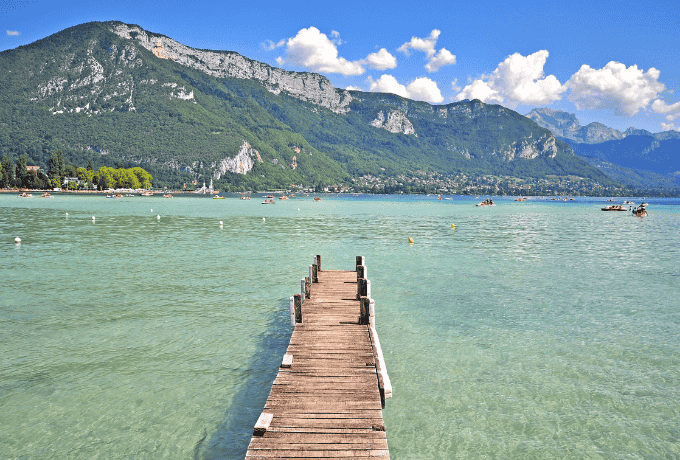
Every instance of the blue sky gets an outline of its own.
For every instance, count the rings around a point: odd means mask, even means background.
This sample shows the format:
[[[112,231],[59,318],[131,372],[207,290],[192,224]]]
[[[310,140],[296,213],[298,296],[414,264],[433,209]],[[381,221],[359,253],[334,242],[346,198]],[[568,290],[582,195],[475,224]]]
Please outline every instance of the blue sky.
[[[465,98],[477,98],[509,107],[523,114],[538,106],[574,112],[583,125],[596,120],[622,131],[631,126],[657,132],[680,127],[680,7],[677,1],[617,2],[500,2],[400,1],[383,2],[265,1],[240,0],[227,2],[122,0],[117,2],[40,0],[0,0],[0,50],[10,49],[36,41],[71,26],[90,21],[120,20],[165,35],[194,48],[235,51],[253,59],[290,70],[319,72],[329,78],[336,87],[389,92],[441,105]]]

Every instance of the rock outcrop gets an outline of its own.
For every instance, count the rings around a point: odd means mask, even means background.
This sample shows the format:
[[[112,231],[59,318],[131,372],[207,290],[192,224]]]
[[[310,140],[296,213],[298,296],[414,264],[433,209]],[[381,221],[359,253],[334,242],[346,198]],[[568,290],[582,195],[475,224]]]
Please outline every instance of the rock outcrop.
[[[370,125],[375,127],[384,129],[392,133],[402,133],[408,135],[415,135],[415,130],[410,120],[406,117],[406,113],[400,110],[392,110],[388,113],[383,110],[378,112],[376,119],[370,122]]]
[[[184,45],[167,37],[150,33],[136,26],[119,23],[113,26],[112,31],[121,37],[132,40],[155,54],[159,58],[170,59],[185,66],[197,69],[217,78],[229,77],[258,80],[270,91],[278,95],[282,91],[294,97],[329,109],[337,113],[347,113],[352,97],[348,91],[336,89],[327,78],[315,73],[305,73],[291,72],[249,59],[235,52],[198,50]]]
[[[212,165],[213,170],[212,174],[214,179],[219,180],[228,170],[229,172],[246,175],[254,166],[254,159],[262,163],[262,160],[258,151],[252,148],[250,144],[244,140],[237,155],[233,157],[227,157]]]

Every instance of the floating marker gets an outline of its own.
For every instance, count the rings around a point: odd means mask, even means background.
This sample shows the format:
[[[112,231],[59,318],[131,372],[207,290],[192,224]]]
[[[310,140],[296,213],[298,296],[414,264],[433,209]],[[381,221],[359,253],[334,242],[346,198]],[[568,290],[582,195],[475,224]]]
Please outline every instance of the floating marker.
[[[263,221],[264,223],[265,219],[263,216]]]
[[[221,224],[219,225],[223,225],[223,221],[218,222]]]
[[[161,216],[159,215],[157,215],[157,220],[160,220]]]
[[[150,212],[153,212],[153,209],[150,209]]]
[[[299,211],[300,211],[300,208],[296,209]]]
[[[456,227],[455,224],[451,224],[451,227],[452,229]]]
[[[95,221],[96,220],[94,215],[93,217],[92,215],[92,221]]]
[[[413,244],[414,242],[413,238],[409,237],[408,239],[410,244]]]
[[[68,216],[69,215],[68,212],[64,215]]]
[[[16,244],[20,244],[21,242],[21,238],[17,237],[15,237],[15,240],[14,240]]]

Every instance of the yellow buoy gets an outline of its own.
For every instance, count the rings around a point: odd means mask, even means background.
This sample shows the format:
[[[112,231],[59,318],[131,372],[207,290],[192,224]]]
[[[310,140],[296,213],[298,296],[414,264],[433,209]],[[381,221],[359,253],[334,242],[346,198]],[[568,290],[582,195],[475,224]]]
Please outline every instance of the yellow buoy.
[[[451,227],[452,229],[456,227],[455,224],[451,224]]]
[[[414,242],[413,238],[409,237],[409,239],[408,237],[409,243],[413,244]]]

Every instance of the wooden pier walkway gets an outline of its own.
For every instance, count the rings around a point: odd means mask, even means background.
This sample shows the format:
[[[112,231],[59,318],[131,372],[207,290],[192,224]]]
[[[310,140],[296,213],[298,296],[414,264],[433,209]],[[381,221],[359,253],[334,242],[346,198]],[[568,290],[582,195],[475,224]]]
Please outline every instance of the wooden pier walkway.
[[[385,398],[391,396],[391,389],[375,327],[374,303],[370,301],[370,283],[358,278],[367,271],[362,258],[357,257],[357,271],[320,271],[320,256],[316,256],[314,265],[310,267],[310,276],[301,282],[302,294],[291,297],[291,322],[295,324],[288,348],[262,413],[257,423],[245,459],[260,458],[390,458],[382,414]]]

